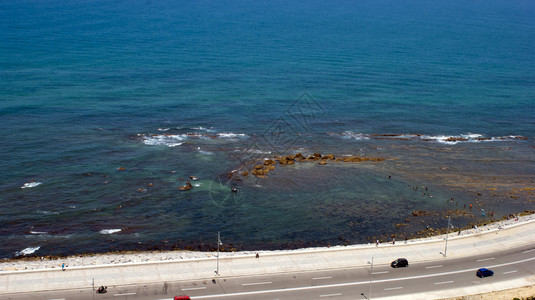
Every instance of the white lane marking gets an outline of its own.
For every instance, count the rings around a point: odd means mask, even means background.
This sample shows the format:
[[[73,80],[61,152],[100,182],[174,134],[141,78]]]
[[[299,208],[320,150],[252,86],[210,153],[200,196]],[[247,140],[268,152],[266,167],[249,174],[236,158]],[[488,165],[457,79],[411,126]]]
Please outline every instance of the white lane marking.
[[[384,274],[389,272],[387,271],[382,271],[380,272],[373,272],[372,275],[380,274]]]
[[[206,289],[206,287],[196,287],[192,288],[182,288],[181,290],[185,291],[192,290],[197,290]]]
[[[535,249],[531,249],[529,250],[524,251],[521,253],[528,253],[534,251],[535,251]]]
[[[136,295],[136,293],[134,292],[130,292],[132,293],[126,293],[114,294],[114,296],[125,296],[132,295]]]
[[[279,289],[257,291],[245,292],[240,292],[224,294],[219,294],[199,296],[195,296],[195,299],[220,298],[225,297],[232,297],[237,296],[252,295],[281,292],[298,291],[316,289],[338,287],[350,286],[357,285],[367,285],[371,282],[369,280],[367,281],[355,282],[332,284],[327,285],[309,286],[291,288]],[[372,281],[377,283],[398,281],[403,280],[417,279],[433,277],[463,273],[472,272],[474,271],[474,267],[469,269],[461,270],[430,274],[426,275],[418,275],[414,276],[397,278],[376,280]],[[511,265],[518,264],[530,261],[535,260],[535,257],[529,258],[513,262],[499,264],[488,266],[488,268],[493,268]]]
[[[339,296],[343,295],[340,293],[335,293],[337,294],[332,294],[320,295],[320,297],[328,297]]]
[[[433,284],[438,285],[452,283],[455,281],[446,281],[442,282],[437,282]]]
[[[265,285],[273,283],[271,282],[257,282],[255,283],[246,283],[242,284],[242,286],[246,286],[259,285]]]
[[[478,262],[480,262],[489,260],[493,260],[496,258],[492,257],[490,258],[488,258],[476,260]]]
[[[326,276],[324,277],[316,277],[311,279],[313,280],[317,280],[328,279],[332,279],[332,277],[330,276]]]
[[[384,289],[385,291],[392,290],[396,290],[404,288],[402,287],[394,287],[390,288],[386,288]]]
[[[514,270],[512,271],[505,272],[502,274],[507,274],[516,273],[517,271],[518,270]]]
[[[66,300],[66,298],[57,298],[55,299],[48,299],[51,300]]]
[[[442,265],[434,265],[436,266],[431,266],[425,267],[426,269],[439,268],[444,266]]]

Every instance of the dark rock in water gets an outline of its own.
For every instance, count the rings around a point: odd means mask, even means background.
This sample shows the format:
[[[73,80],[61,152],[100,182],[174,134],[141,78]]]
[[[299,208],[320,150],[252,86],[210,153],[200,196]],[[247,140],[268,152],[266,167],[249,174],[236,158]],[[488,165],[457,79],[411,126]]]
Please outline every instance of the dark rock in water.
[[[453,137],[449,137],[444,141],[450,142],[454,142],[467,141],[468,139],[469,138]]]
[[[182,186],[178,187],[178,190],[185,191],[192,189],[193,187],[189,180],[188,180],[184,186]]]
[[[429,216],[430,214],[430,213],[426,211],[419,210],[417,211],[413,211],[412,214],[414,216]]]
[[[266,169],[263,168],[259,169],[255,169],[251,171],[251,175],[252,174],[256,176],[266,175],[269,171],[269,169]]]
[[[295,156],[282,156],[284,157],[279,157],[278,160],[279,164],[284,165],[293,165],[295,162]]]
[[[347,157],[335,159],[338,161],[345,162],[358,162],[375,161],[382,161],[386,160],[384,158],[370,157],[361,157],[356,156],[352,157]]]
[[[328,154],[321,157],[323,158],[321,159],[326,160],[335,160],[335,156],[331,154]]]
[[[264,165],[272,165],[277,163],[272,159],[268,159],[264,161]]]

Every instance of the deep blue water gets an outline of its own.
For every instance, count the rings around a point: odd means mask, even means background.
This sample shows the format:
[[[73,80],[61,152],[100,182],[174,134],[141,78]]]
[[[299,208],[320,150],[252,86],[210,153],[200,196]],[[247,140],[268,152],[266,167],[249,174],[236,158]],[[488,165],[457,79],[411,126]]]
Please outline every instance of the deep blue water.
[[[276,248],[337,243],[341,235],[353,242],[365,242],[372,236],[394,233],[392,228],[417,208],[444,210],[445,200],[463,193],[439,183],[400,174],[394,181],[384,179],[397,171],[395,162],[359,167],[331,164],[321,171],[308,165],[289,167],[266,179],[248,178],[241,183],[239,195],[228,195],[227,187],[219,185],[218,176],[241,166],[245,160],[299,152],[408,158],[399,146],[415,146],[433,154],[448,147],[469,161],[476,155],[511,159],[511,147],[516,165],[510,169],[511,176],[522,176],[532,185],[534,165],[535,97],[535,2],[531,1],[280,1],[145,1],[0,1],[0,226],[0,237],[5,241],[0,249],[0,257],[9,257],[28,247],[41,247],[34,254],[41,255],[157,247],[209,244],[219,229],[231,243],[247,248]],[[415,195],[407,186],[416,183],[436,186],[435,200]],[[494,203],[492,209],[506,214],[534,207],[523,203]],[[201,178],[194,189],[185,193],[176,190],[189,175]],[[409,139],[376,139],[372,134],[400,134]],[[432,166],[450,159],[439,155],[426,162]],[[447,136],[471,138],[448,144]],[[21,190],[22,185],[36,181],[42,184]],[[100,232],[107,229],[122,229],[113,235]]]

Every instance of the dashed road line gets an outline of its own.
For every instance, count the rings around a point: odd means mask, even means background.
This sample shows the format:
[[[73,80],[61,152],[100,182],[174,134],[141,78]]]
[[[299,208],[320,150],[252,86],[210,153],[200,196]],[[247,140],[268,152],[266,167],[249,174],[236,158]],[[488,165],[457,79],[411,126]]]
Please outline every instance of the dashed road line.
[[[390,288],[386,288],[384,289],[385,291],[392,290],[396,290],[404,288],[402,287],[394,287]]]
[[[311,279],[314,280],[319,280],[328,279],[332,279],[332,277],[330,276],[325,276],[323,277],[316,277]]]
[[[134,292],[130,292],[132,293],[126,293],[114,294],[114,296],[123,296],[136,295],[136,293]]]
[[[242,286],[246,286],[259,285],[265,285],[273,283],[271,282],[257,282],[255,283],[246,283],[242,284]]]
[[[514,270],[512,271],[508,271],[503,273],[503,274],[507,274],[516,273],[517,271],[518,270]]]
[[[442,266],[444,265],[434,265],[436,266],[430,266],[424,268],[429,269],[444,267]]]
[[[206,289],[206,287],[194,287],[190,288],[182,288],[181,290],[185,291],[192,290],[197,290]]]
[[[320,295],[320,297],[329,297],[340,296],[343,294],[339,293],[335,293],[337,294],[330,294]]]
[[[439,282],[433,283],[436,285],[447,284],[455,282],[453,281],[445,281],[443,282]]]
[[[486,261],[490,260],[494,260],[496,258],[492,257],[491,258],[487,258],[475,260],[478,262]]]
[[[535,247],[534,249],[527,250],[522,252],[523,253],[528,253],[534,251],[535,251]]]
[[[390,273],[387,271],[382,271],[378,272],[373,272],[372,275],[383,274]]]

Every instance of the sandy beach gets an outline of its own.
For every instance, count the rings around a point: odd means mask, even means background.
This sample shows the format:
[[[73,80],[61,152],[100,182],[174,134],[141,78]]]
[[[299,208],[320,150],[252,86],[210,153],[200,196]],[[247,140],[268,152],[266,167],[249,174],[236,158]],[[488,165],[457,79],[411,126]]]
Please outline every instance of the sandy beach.
[[[5,271],[39,270],[46,269],[57,269],[75,267],[104,266],[118,264],[129,264],[163,262],[171,262],[191,260],[206,258],[215,258],[218,254],[214,252],[184,251],[156,251],[144,252],[141,251],[137,252],[92,254],[55,258],[41,257],[43,258],[33,257],[21,258],[5,260],[0,262],[0,272]],[[494,222],[486,225],[470,229],[452,232],[448,234],[448,238],[464,237],[476,235],[487,232],[499,230],[535,220],[535,214],[531,214]],[[219,253],[219,258],[228,257],[237,257],[276,254],[284,254],[314,251],[331,249],[350,248],[369,247],[370,243],[358,245],[308,248],[293,250],[259,251],[223,252]],[[446,235],[438,235],[432,237],[420,238],[396,242],[399,244],[416,244],[446,239]],[[392,243],[379,243],[379,247],[388,245]]]

